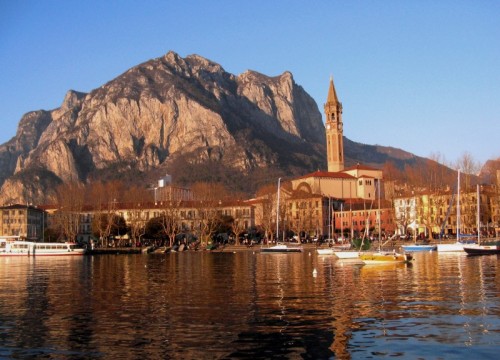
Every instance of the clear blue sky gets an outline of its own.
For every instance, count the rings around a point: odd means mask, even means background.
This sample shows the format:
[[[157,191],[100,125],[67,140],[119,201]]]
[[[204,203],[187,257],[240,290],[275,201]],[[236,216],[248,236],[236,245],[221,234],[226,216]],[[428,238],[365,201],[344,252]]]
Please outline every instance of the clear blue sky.
[[[114,78],[133,66],[173,50],[183,57],[192,54],[198,54],[218,63],[227,71],[237,75],[250,68],[272,77],[291,70],[295,79],[316,101],[322,113],[327,94],[329,78],[333,74],[338,95],[344,106],[344,133],[349,139],[363,143],[397,147],[425,157],[438,152],[449,162],[455,161],[466,151],[479,161],[500,157],[500,1],[492,0],[332,1],[255,0],[179,1],[14,1],[0,0],[0,145],[14,136],[21,116],[28,111],[59,108],[67,89],[88,92]]]

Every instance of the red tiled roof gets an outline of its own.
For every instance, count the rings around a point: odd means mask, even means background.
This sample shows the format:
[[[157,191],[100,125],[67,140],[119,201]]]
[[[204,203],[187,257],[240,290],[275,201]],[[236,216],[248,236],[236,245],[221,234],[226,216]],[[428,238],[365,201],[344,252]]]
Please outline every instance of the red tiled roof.
[[[293,180],[309,178],[311,177],[322,178],[335,178],[352,179],[356,179],[353,176],[342,172],[337,172],[319,171],[318,169],[318,171],[299,177]]]

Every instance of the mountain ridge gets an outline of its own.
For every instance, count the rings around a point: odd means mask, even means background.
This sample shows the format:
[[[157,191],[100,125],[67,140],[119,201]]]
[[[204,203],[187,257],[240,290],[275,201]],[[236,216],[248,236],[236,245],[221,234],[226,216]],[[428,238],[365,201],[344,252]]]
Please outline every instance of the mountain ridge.
[[[59,109],[28,112],[21,118],[16,135],[10,140],[0,146],[0,202],[23,202],[40,203],[49,201],[54,195],[54,189],[63,182],[89,182],[114,178],[124,178],[131,183],[135,180],[145,185],[156,182],[154,176],[168,171],[182,186],[196,181],[222,181],[243,192],[252,192],[258,186],[279,176],[292,177],[326,167],[325,130],[321,114],[311,96],[294,81],[292,73],[288,71],[272,77],[249,70],[237,76],[226,72],[221,65],[197,55],[189,55],[184,58],[171,51],[166,54],[133,67],[87,94],[69,89]],[[345,146],[346,166],[360,162],[379,167],[388,160],[402,167],[408,163],[425,162],[425,159],[398,149],[356,143],[346,139]]]

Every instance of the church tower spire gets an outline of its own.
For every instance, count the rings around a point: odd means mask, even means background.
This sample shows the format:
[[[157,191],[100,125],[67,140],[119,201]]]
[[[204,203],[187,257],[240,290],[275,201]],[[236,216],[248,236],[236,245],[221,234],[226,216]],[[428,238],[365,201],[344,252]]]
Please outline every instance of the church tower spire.
[[[338,172],[344,169],[343,135],[342,108],[342,104],[338,99],[334,85],[333,78],[331,76],[327,100],[324,105],[324,109],[326,120],[327,157],[328,169],[329,172]]]

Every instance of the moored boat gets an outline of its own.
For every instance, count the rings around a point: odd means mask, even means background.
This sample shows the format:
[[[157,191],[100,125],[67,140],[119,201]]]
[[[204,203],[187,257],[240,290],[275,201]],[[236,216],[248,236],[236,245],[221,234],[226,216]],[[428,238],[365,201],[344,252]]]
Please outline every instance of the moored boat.
[[[340,251],[334,251],[334,254],[337,258],[342,259],[358,259],[363,252],[361,252],[358,250],[342,250]]]
[[[443,243],[437,244],[437,251],[440,252],[463,252],[464,250],[464,246],[474,245],[476,241],[470,240],[461,240],[451,243]]]
[[[472,235],[461,234],[460,231],[460,168],[457,171],[457,186],[456,190],[457,196],[456,210],[457,212],[456,235],[456,241],[453,243],[439,243],[437,246],[437,252],[464,252],[464,246],[474,244],[475,242]],[[451,206],[453,201],[453,195],[450,200],[450,204],[444,221],[443,222],[441,233],[448,218],[451,210]],[[479,213],[479,206],[478,208],[478,215]],[[478,194],[478,200],[479,198],[479,192]]]
[[[477,239],[477,244],[465,245],[463,249],[469,255],[485,255],[500,254],[500,240],[486,242],[482,243],[480,235],[480,225],[481,227],[480,218],[480,188],[477,184],[477,226],[478,230]]]
[[[395,252],[374,252],[372,253],[364,253],[359,256],[360,260],[367,264],[373,264],[396,263],[403,263],[410,262],[413,258],[412,254],[408,253],[403,253],[403,254]]]
[[[17,240],[11,241],[4,239],[0,239],[0,256],[74,256],[85,255],[86,250],[78,245],[77,243],[69,242],[62,243],[52,242],[36,242]]]
[[[277,245],[269,247],[263,247],[261,248],[261,252],[266,253],[285,253],[302,252],[302,247],[298,246],[289,246],[286,244],[277,244]]]
[[[466,244],[459,242],[455,242],[453,243],[441,244],[437,244],[437,251],[440,252],[463,252],[464,250],[464,245]]]
[[[500,254],[500,241],[496,241],[494,242],[489,242],[482,244],[477,244],[465,245],[463,248],[465,252],[469,255],[487,255]]]
[[[437,245],[425,244],[415,244],[411,245],[402,245],[401,248],[406,252],[410,252],[429,251],[434,251],[437,249]]]
[[[337,252],[346,251],[350,249],[351,249],[351,244],[342,244],[340,245],[334,245],[327,248],[319,248],[317,249],[317,253],[320,255],[333,255]]]

